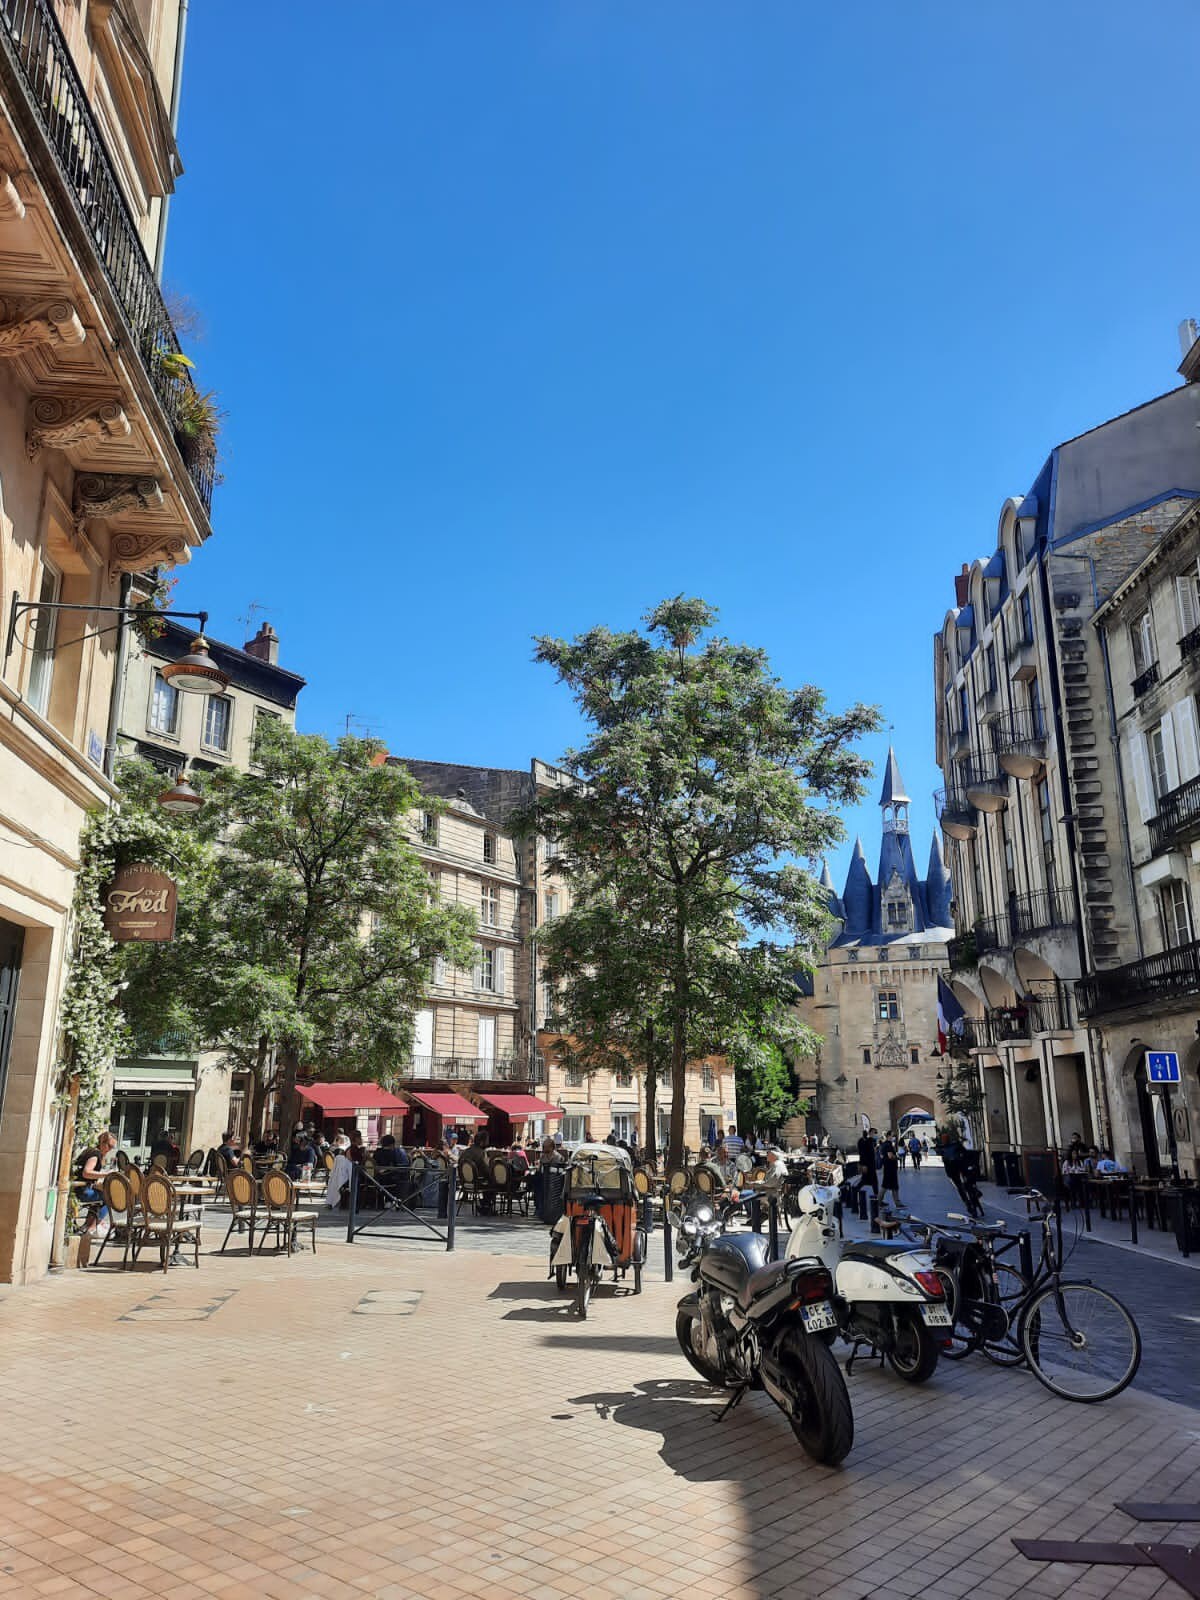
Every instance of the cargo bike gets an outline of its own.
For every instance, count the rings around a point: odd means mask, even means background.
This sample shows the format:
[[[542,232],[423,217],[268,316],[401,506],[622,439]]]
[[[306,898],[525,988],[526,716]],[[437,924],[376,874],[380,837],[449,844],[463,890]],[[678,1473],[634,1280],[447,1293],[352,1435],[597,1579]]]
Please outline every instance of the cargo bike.
[[[590,1300],[606,1269],[612,1272],[614,1283],[622,1282],[632,1270],[634,1294],[640,1293],[647,1235],[638,1218],[638,1200],[630,1157],[620,1147],[591,1143],[578,1145],[569,1158],[563,1190],[563,1214],[551,1228],[550,1271],[561,1293],[565,1292],[574,1273],[574,1309],[585,1320]]]

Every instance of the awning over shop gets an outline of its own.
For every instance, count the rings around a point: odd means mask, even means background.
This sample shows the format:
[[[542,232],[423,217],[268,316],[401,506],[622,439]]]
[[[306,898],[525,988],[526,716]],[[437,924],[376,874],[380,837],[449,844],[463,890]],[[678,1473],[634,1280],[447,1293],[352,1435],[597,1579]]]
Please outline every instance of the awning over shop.
[[[565,1114],[561,1108],[527,1094],[494,1094],[481,1092],[479,1098],[487,1105],[509,1117],[512,1122],[523,1122],[535,1117],[558,1118]]]
[[[414,1090],[411,1098],[422,1106],[450,1123],[483,1123],[488,1120],[487,1114],[453,1091],[433,1092],[418,1092]]]
[[[372,1082],[328,1082],[296,1087],[303,1100],[310,1102],[327,1114],[352,1114],[358,1111],[371,1112],[404,1113],[410,1108],[406,1102]]]

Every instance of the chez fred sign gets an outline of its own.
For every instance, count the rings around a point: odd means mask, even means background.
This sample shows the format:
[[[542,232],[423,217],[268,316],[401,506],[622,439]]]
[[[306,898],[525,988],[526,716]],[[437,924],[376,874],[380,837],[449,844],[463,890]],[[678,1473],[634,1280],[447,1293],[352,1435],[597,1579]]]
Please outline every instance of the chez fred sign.
[[[120,868],[103,894],[103,917],[106,930],[115,941],[169,942],[174,938],[177,902],[176,884],[167,875],[141,862]]]

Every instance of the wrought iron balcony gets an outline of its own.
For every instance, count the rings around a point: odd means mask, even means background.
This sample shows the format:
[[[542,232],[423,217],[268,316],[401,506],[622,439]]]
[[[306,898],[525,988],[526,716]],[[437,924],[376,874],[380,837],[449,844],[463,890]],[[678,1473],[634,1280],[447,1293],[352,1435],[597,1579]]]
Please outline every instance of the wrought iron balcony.
[[[1200,650],[1200,626],[1194,628],[1180,639],[1179,647],[1181,659],[1186,660]]]
[[[1010,775],[1025,779],[1037,776],[1044,767],[1046,748],[1044,720],[1029,710],[1001,715],[992,724],[992,744],[1001,767]]]
[[[1161,798],[1157,815],[1148,822],[1152,849],[1155,854],[1164,852],[1174,844],[1200,833],[1200,776],[1187,781]]]
[[[1053,889],[1014,897],[1009,908],[1014,937],[1025,937],[1057,929],[1074,927],[1076,922],[1074,898],[1068,891]]]
[[[1135,699],[1139,699],[1159,682],[1159,665],[1156,660],[1132,681],[1131,691]]]
[[[1119,967],[1098,972],[1078,981],[1075,987],[1079,1012],[1088,1017],[1135,1006],[1152,1007],[1163,1000],[1200,994],[1200,940]]]
[[[991,951],[1006,949],[1011,946],[1011,936],[1007,916],[1001,914],[996,916],[982,919],[975,924],[974,935],[976,951],[981,955]]]
[[[0,0],[0,45],[20,79],[33,112],[53,152],[125,318],[129,332],[205,509],[210,509],[215,470],[215,454],[209,447],[198,451],[183,428],[184,397],[192,380],[171,361],[182,353],[180,344],[108,153],[107,147],[49,0]]]
[[[967,800],[978,809],[990,813],[1000,812],[1008,805],[1009,775],[1001,769],[997,755],[992,751],[975,756],[965,763],[963,782]]]
[[[541,1082],[545,1079],[543,1057],[503,1055],[487,1058],[453,1055],[413,1055],[401,1069],[400,1077],[413,1080],[498,1081]]]
[[[988,1043],[994,1047],[1006,1043],[1030,1040],[1036,1034],[1070,1031],[1074,1027],[1070,988],[1065,983],[1051,981],[1035,984],[1012,1006],[989,1008],[985,1018]]]
[[[948,1052],[953,1057],[966,1057],[974,1049],[984,1042],[982,1035],[983,1021],[964,1016],[951,1024],[948,1036]]]
[[[935,812],[943,829],[951,838],[966,839],[973,837],[977,831],[978,821],[975,808],[966,797],[965,790],[954,787],[948,787],[934,794]]]

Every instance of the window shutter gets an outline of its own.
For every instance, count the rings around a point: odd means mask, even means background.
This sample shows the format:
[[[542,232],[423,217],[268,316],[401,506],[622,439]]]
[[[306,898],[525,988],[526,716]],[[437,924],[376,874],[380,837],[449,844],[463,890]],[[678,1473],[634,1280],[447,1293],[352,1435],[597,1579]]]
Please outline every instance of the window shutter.
[[[435,985],[444,985],[446,977],[446,965],[444,957],[438,956],[434,962],[433,976]]]
[[[473,987],[477,990],[482,987],[483,973],[482,956],[481,953],[473,968]]]
[[[504,993],[504,972],[505,952],[501,949],[496,949],[493,956],[493,972],[495,992],[499,995]]]
[[[1179,767],[1176,744],[1174,717],[1168,713],[1161,722],[1166,772],[1167,791],[1171,792],[1179,786]]]
[[[1147,821],[1156,814],[1156,806],[1151,785],[1145,735],[1136,731],[1131,735],[1129,747],[1139,814],[1143,821]]]
[[[1200,625],[1200,609],[1197,602],[1197,577],[1191,574],[1176,578],[1176,588],[1179,613],[1181,635],[1187,635]]]
[[[1173,715],[1178,763],[1178,779],[1182,783],[1200,775],[1200,737],[1198,733],[1196,705],[1194,697],[1189,696],[1175,706]]]

